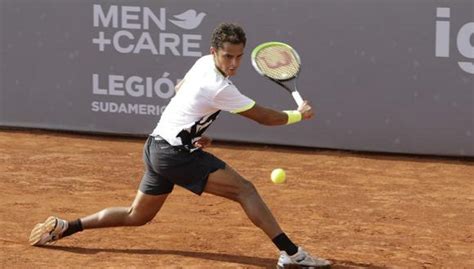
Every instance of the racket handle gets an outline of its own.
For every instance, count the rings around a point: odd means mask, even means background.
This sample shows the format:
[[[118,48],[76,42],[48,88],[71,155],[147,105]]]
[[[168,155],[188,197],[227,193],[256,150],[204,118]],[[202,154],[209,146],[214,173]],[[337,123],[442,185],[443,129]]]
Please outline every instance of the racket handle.
[[[292,95],[294,99],[298,106],[300,106],[304,102],[302,97],[301,96],[298,91],[294,90],[293,92],[292,90]]]

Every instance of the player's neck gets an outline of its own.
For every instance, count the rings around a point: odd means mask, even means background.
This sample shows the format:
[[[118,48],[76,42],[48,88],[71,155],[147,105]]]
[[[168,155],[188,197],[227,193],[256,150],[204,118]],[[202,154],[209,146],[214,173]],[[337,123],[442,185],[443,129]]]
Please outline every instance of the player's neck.
[[[228,77],[216,64],[215,67],[224,77]]]

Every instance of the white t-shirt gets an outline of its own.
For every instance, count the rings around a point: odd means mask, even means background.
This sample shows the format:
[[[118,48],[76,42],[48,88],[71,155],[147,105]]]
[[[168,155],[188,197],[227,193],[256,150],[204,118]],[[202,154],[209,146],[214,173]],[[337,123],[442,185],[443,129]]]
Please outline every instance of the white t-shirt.
[[[206,55],[197,60],[191,69],[187,72],[179,89],[175,96],[173,97],[163,113],[160,120],[151,135],[154,136],[160,136],[173,146],[184,145],[192,146],[192,143],[196,141],[216,118],[221,110],[237,113],[248,110],[254,106],[255,102],[251,99],[239,92],[235,85],[216,68],[212,55]]]

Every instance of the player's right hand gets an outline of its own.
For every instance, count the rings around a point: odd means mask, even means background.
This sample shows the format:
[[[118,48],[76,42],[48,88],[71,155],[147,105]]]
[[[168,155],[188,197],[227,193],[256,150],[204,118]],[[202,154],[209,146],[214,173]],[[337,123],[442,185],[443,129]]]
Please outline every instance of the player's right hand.
[[[205,148],[211,145],[212,141],[213,140],[209,137],[205,136],[200,136],[198,140],[193,143],[194,146],[198,148]]]
[[[302,119],[309,119],[313,117],[314,115],[313,109],[312,108],[307,100],[305,100],[298,108],[297,110],[302,114]]]

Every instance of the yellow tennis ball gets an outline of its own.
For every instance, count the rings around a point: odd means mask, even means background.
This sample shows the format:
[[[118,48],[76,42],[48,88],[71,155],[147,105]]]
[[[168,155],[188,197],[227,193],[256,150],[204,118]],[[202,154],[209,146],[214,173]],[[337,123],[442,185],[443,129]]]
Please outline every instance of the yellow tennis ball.
[[[284,170],[280,168],[276,168],[278,169],[274,169],[271,174],[271,179],[273,183],[277,184],[281,184],[285,182],[286,178],[286,174]]]

